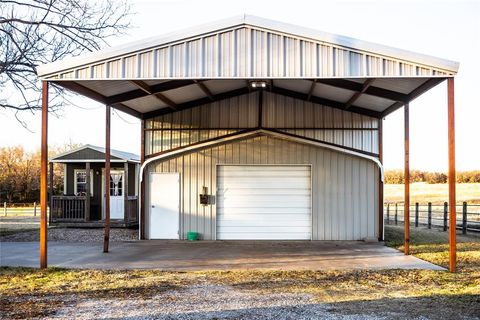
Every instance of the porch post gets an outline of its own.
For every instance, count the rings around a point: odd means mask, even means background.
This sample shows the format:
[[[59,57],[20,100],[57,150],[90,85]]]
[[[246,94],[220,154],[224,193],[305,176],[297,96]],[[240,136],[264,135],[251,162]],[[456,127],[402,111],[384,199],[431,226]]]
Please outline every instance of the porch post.
[[[449,161],[448,159],[449,167],[448,175],[449,191],[449,272],[456,272],[456,180],[455,157],[455,127],[454,88],[454,77],[448,79],[447,87],[448,85],[448,149]]]
[[[409,159],[409,103],[404,104],[404,153],[405,151],[404,160],[404,222],[404,255],[410,255],[409,250],[410,236],[409,238],[410,230],[409,222],[410,218],[410,210],[409,212],[410,204],[410,182]]]
[[[110,220],[110,130],[111,114],[110,105],[106,105],[106,119],[105,152],[105,214],[104,237],[104,245],[103,252],[107,253],[109,249]]]
[[[48,142],[47,138],[48,130],[48,93],[49,83],[46,81],[42,81],[42,108],[41,141],[41,160],[40,183],[40,204],[41,208],[40,223],[40,268],[42,269],[47,268],[47,174],[48,152]]]
[[[383,236],[384,222],[384,211],[383,213],[384,207],[383,203],[384,201],[384,184],[382,180],[381,173],[381,169],[379,169],[379,211],[378,215],[379,219],[378,226],[379,226],[378,235],[378,240],[383,242],[384,234]],[[378,135],[379,155],[379,160],[383,165],[383,118],[378,120]]]
[[[85,221],[89,221],[90,219],[90,194],[91,186],[90,188],[91,183],[90,178],[90,162],[86,162],[86,166],[85,164],[86,170],[86,196],[84,212],[85,212]]]
[[[140,212],[140,238],[141,240],[145,239],[145,205],[146,207],[145,198],[145,175],[142,171],[142,178],[140,188],[140,200],[139,198],[141,211]],[[145,122],[142,118],[141,123],[141,147],[140,156],[141,164],[142,166],[145,160]]]
[[[123,184],[124,186],[123,190],[124,198],[124,220],[125,226],[127,226],[129,217],[128,218],[129,211],[128,202],[129,186],[128,181],[129,183],[129,177],[128,162],[125,162],[124,167],[124,180]]]

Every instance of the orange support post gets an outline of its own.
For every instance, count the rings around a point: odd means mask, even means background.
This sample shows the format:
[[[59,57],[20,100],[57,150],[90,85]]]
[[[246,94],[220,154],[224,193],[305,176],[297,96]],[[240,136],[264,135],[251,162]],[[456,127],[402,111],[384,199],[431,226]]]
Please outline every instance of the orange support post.
[[[447,83],[448,89],[448,148],[449,162],[448,160],[449,168],[448,174],[449,194],[449,246],[449,268],[450,272],[456,272],[456,180],[455,157],[455,126],[454,93],[454,78],[449,78]]]
[[[409,256],[410,252],[409,248],[410,238],[410,228],[409,224],[410,218],[410,210],[409,212],[410,204],[410,182],[409,159],[409,105],[407,102],[404,107],[404,146],[405,150],[404,169],[404,232],[404,254]]]
[[[110,137],[111,115],[111,109],[109,105],[106,105],[106,119],[105,152],[105,212],[104,238],[104,245],[103,252],[106,253],[109,251],[109,246],[110,224]]]
[[[42,81],[42,109],[41,140],[41,161],[40,184],[40,204],[41,208],[40,223],[40,268],[42,269],[47,268],[47,199],[48,195],[47,184],[47,178],[48,172],[47,168],[48,164],[48,139],[47,141],[48,133],[48,89],[49,85],[47,81]]]

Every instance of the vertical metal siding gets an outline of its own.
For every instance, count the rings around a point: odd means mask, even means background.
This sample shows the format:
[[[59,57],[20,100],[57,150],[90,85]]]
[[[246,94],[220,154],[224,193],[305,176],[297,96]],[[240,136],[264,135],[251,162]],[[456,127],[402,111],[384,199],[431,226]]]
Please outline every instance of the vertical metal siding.
[[[321,42],[253,27],[242,27],[231,30],[226,30],[204,35],[200,38],[196,37],[142,51],[127,54],[120,58],[95,62],[86,69],[98,64],[107,66],[111,72],[84,72],[85,67],[73,68],[48,77],[54,78],[72,75],[77,79],[166,78],[188,77],[197,78],[235,77],[246,78],[253,77],[264,78],[293,77],[298,78],[353,77],[436,76],[447,75],[446,71],[410,62]]]
[[[216,213],[215,206],[203,206],[199,204],[199,194],[204,186],[208,187],[210,194],[216,194],[216,164],[312,164],[312,180],[313,240],[358,240],[368,237],[376,237],[378,226],[378,169],[368,160],[323,149],[263,136],[214,147],[176,157],[172,159],[153,163],[148,168],[148,172],[179,172],[181,179],[181,193],[180,218],[181,238],[185,238],[187,231],[199,231],[204,239],[215,239]]]
[[[263,103],[262,126],[266,128],[291,128],[282,130],[289,133],[372,153],[378,153],[377,119],[373,118],[280,95],[264,92]],[[216,102],[154,118],[146,121],[147,129],[163,129],[146,131],[146,155],[164,151],[236,132],[240,129],[253,128],[258,127],[258,91],[252,93]],[[368,130],[357,130],[362,128]],[[183,128],[187,130],[177,130]]]

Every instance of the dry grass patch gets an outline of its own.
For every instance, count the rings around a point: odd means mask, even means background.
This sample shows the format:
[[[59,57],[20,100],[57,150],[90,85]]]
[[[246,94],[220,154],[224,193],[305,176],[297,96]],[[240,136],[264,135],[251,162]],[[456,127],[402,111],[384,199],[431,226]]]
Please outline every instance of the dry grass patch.
[[[417,270],[362,270],[320,271],[266,271],[252,270],[185,272],[166,272],[155,270],[72,270],[53,268],[42,270],[27,268],[0,268],[0,302],[1,318],[14,319],[49,316],[66,305],[74,305],[79,301],[87,299],[101,301],[107,299],[130,300],[147,299],[160,295],[176,292],[182,295],[187,293],[189,287],[196,286],[222,285],[235,290],[264,295],[279,293],[304,294],[310,295],[315,302],[328,304],[335,312],[353,315],[364,314],[380,314],[386,312],[397,314],[399,319],[421,317],[425,315],[435,319],[457,319],[459,314],[466,318],[471,318],[480,314],[480,250],[478,237],[466,236],[459,236],[459,272],[454,274],[443,271]],[[446,233],[412,228],[412,251],[416,256],[446,267],[448,260]],[[386,226],[386,235],[389,245],[402,249],[403,241],[403,227]]]
[[[416,183],[412,183],[410,188],[411,198],[411,203],[413,204],[417,202],[424,204],[431,202],[435,205],[443,205],[444,201],[448,201],[448,184],[429,184],[422,182],[418,182]],[[457,183],[456,186],[457,202],[467,201],[470,204],[480,204],[480,183]],[[404,184],[384,184],[384,192],[385,202],[402,202],[404,199]]]

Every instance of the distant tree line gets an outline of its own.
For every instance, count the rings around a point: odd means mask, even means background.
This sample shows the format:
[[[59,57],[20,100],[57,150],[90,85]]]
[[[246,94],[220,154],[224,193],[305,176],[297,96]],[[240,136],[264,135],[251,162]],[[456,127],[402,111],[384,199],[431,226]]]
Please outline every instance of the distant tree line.
[[[38,201],[40,190],[40,151],[29,152],[20,146],[14,146],[12,147],[4,147],[0,148],[0,203],[7,202],[11,203],[20,202],[31,202]],[[57,194],[63,191],[63,167],[59,165],[54,165],[53,185],[54,193]],[[75,144],[68,144],[63,146],[50,148],[49,157],[53,156],[57,154],[78,146]]]
[[[412,170],[410,173],[410,182],[425,182],[430,184],[434,184],[447,183],[447,174],[440,172],[432,172],[416,170]],[[469,171],[457,172],[456,179],[458,183],[480,183],[480,170]],[[390,184],[404,184],[404,174],[403,170],[385,170],[385,183]]]

